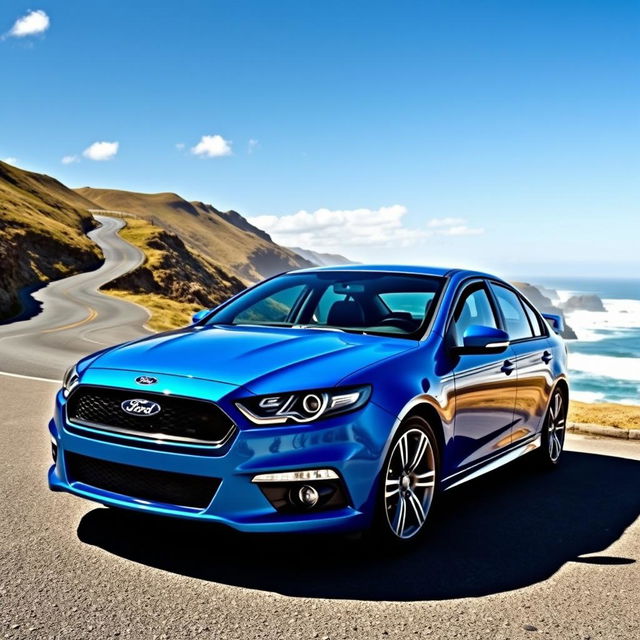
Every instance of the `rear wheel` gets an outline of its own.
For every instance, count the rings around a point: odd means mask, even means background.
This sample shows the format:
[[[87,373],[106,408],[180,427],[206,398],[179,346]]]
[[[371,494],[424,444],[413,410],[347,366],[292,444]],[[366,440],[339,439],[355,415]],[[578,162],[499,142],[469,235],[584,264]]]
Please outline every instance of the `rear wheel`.
[[[564,445],[566,429],[566,424],[568,407],[564,394],[559,390],[554,390],[546,416],[542,434],[542,439],[541,446],[538,453],[540,462],[545,466],[552,468],[558,465]]]
[[[376,526],[375,531],[380,537],[397,544],[402,545],[414,540],[423,532],[437,493],[439,477],[439,463],[438,444],[433,430],[427,421],[419,416],[412,416],[401,425],[391,445],[382,473]]]

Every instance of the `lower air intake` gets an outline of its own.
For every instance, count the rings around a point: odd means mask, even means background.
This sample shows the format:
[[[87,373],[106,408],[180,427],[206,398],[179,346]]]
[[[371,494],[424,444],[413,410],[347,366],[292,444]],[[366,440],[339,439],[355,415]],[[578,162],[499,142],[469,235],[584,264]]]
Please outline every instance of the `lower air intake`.
[[[173,505],[202,509],[206,508],[212,500],[220,484],[220,479],[149,469],[106,461],[78,454],[67,452],[65,458],[67,474],[71,482],[79,482],[96,488],[134,498]]]

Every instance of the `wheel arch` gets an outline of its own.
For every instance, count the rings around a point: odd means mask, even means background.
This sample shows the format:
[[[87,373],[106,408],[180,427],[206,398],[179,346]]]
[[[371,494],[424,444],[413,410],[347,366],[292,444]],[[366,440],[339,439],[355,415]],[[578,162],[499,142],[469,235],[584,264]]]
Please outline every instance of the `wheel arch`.
[[[550,395],[550,398],[556,390],[560,390],[564,397],[564,399],[568,405],[569,399],[569,387],[567,379],[564,377],[560,377],[556,382]]]
[[[442,464],[442,459],[444,454],[445,442],[445,438],[444,425],[441,417],[435,406],[428,401],[424,400],[411,407],[398,423],[401,424],[410,417],[417,416],[421,417],[427,421],[433,430],[438,442],[438,454],[440,464]]]
[[[567,406],[567,413],[569,408],[569,386],[568,381],[565,376],[560,376],[554,383],[547,397],[544,416],[540,423],[539,434],[543,431],[546,419],[554,393],[559,390],[562,394]]]

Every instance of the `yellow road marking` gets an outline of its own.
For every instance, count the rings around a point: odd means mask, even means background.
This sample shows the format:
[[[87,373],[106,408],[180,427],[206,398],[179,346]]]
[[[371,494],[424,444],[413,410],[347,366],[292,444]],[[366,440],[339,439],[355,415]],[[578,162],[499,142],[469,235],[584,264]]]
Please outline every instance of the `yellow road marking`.
[[[68,329],[77,327],[83,325],[92,321],[98,316],[98,312],[94,309],[88,306],[89,313],[87,317],[82,320],[55,328],[43,330],[40,333],[56,332]]]

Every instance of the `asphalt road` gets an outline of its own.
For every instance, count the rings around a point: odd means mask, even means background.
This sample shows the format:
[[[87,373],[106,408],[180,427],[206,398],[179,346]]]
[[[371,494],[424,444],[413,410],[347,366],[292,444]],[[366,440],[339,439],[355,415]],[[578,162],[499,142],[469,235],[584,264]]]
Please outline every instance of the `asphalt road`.
[[[100,286],[138,266],[144,257],[141,252],[118,236],[117,231],[124,225],[121,219],[95,215],[101,226],[88,234],[101,248],[106,259],[99,269],[54,282],[33,294],[43,305],[41,313],[26,321],[0,326],[0,371],[47,378],[60,379],[67,367],[81,357],[110,345],[143,336],[149,333],[144,327],[149,315],[142,307],[98,292]]]
[[[536,472],[525,460],[447,494],[431,532],[421,545],[406,555],[365,552],[358,543],[329,537],[257,537],[227,533],[211,527],[117,512],[65,494],[48,492],[45,479],[50,455],[46,430],[55,384],[4,377],[0,410],[0,493],[3,507],[0,522],[0,636],[8,638],[175,638],[200,637],[235,640],[294,638],[455,638],[491,640],[528,638],[619,639],[640,638],[640,444],[628,441],[598,440],[572,436],[561,468],[551,473]]]
[[[526,459],[445,494],[428,536],[418,547],[402,555],[362,548],[358,542],[329,537],[249,537],[191,523],[118,512],[46,488],[46,472],[51,460],[46,427],[57,383],[0,374],[0,637],[10,638],[211,638],[232,640],[416,638],[504,640],[536,637],[584,640],[640,638],[640,443],[570,436],[561,468],[549,473],[537,472]],[[38,318],[1,330],[0,369],[30,376],[58,378],[65,365],[97,345],[142,334],[143,310],[95,293],[99,282],[133,266],[139,257],[114,235],[116,223],[107,221],[94,235],[109,256],[102,270],[50,285],[45,291],[45,312]]]

